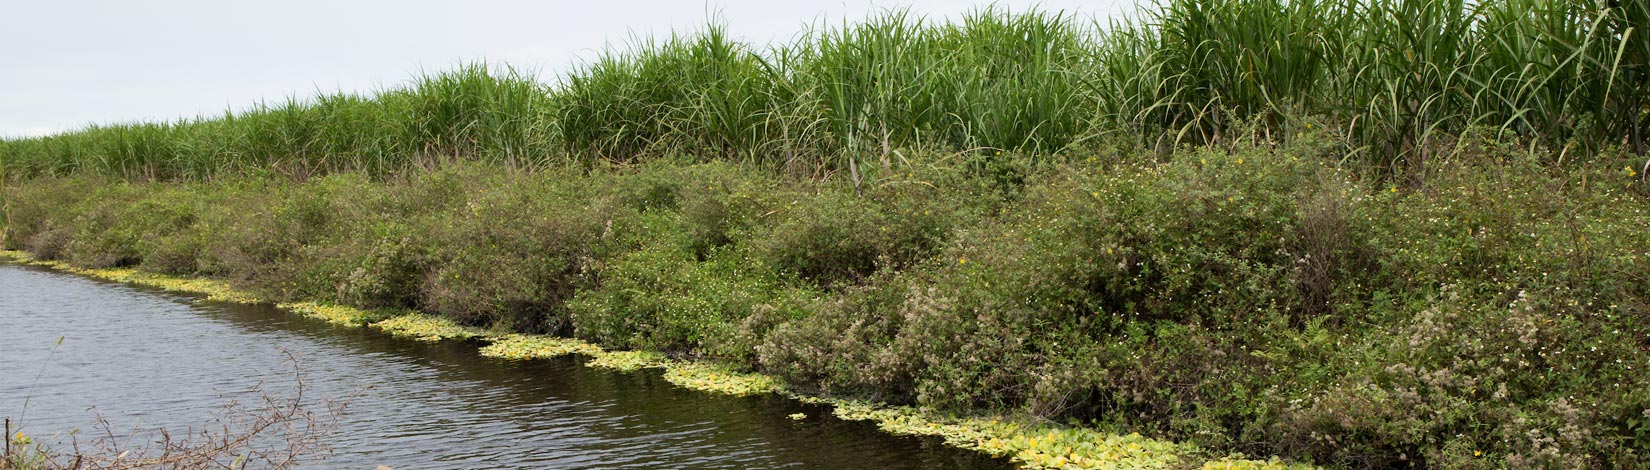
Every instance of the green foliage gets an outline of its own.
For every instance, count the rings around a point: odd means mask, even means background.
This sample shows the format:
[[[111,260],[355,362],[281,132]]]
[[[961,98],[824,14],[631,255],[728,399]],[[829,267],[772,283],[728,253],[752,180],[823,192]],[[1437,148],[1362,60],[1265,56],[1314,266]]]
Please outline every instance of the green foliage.
[[[1064,14],[984,8],[951,23],[928,21],[898,9],[844,25],[817,24],[791,41],[764,47],[741,43],[715,22],[696,33],[638,40],[625,49],[609,51],[547,85],[511,69],[471,63],[368,95],[325,93],[187,120],[90,126],[58,135],[0,143],[0,164],[13,176],[92,173],[138,179],[195,179],[268,171],[300,179],[335,171],[363,171],[379,177],[456,161],[486,161],[515,167],[592,166],[657,159],[723,160],[811,175],[889,167],[898,148],[925,148],[951,152],[996,148],[1046,157],[1098,145],[1150,148],[1163,154],[1185,144],[1227,144],[1259,136],[1284,142],[1301,135],[1334,140],[1335,158],[1355,161],[1415,184],[1424,182],[1428,163],[1461,153],[1462,134],[1486,128],[1498,137],[1557,150],[1558,160],[1590,159],[1621,145],[1642,156],[1650,113],[1644,97],[1650,95],[1650,1],[1460,0],[1242,1],[1162,0],[1123,20],[1091,25]]]
[[[1289,143],[1208,147],[1131,160],[1057,163],[993,151],[958,154],[919,152],[867,169],[858,193],[848,182],[792,179],[727,163],[681,165],[658,162],[610,170],[521,172],[501,166],[457,164],[384,182],[350,172],[300,181],[271,176],[188,183],[130,183],[90,176],[31,180],[5,189],[14,246],[42,250],[83,265],[135,265],[138,269],[219,276],[273,301],[319,300],[370,308],[423,310],[454,326],[555,333],[615,346],[710,358],[776,375],[798,388],[954,411],[1008,411],[1187,440],[1221,451],[1284,455],[1345,467],[1383,467],[1411,462],[1440,467],[1629,467],[1645,465],[1646,348],[1650,216],[1629,156],[1569,169],[1544,164],[1546,154],[1475,136],[1450,160],[1429,163],[1426,187],[1412,188],[1326,163],[1335,153],[1334,134],[1300,134]]]
[[[584,69],[567,77],[564,85],[554,93],[562,144],[570,154],[628,161],[653,148],[708,152],[707,159],[720,158],[742,162],[758,162],[772,154],[768,139],[770,127],[779,127],[773,114],[779,107],[778,71],[744,45],[733,41],[722,26],[713,24],[701,33],[690,37],[674,36],[662,42],[643,41],[626,54],[608,53]]]
[[[424,271],[432,247],[414,242],[417,234],[407,224],[390,221],[371,225],[360,233],[353,234],[343,243],[366,245],[342,247],[341,251],[358,255],[354,265],[336,284],[336,300],[366,308],[375,308],[418,305],[420,286],[426,276]]]
[[[1619,307],[1588,305],[1584,295],[1560,286],[1518,292],[1509,304],[1452,289],[1432,298],[1429,305],[1384,334],[1370,336],[1367,343],[1346,346],[1351,355],[1369,362],[1348,364],[1334,387],[1321,387],[1302,400],[1282,406],[1276,431],[1297,452],[1313,455],[1318,461],[1365,466],[1399,465],[1406,458],[1469,467],[1482,463],[1481,454],[1500,456],[1510,468],[1567,468],[1642,465],[1642,448],[1627,428],[1649,403],[1631,360],[1635,340],[1624,335]],[[1334,436],[1365,436],[1354,440]]]
[[[59,259],[68,240],[70,227],[67,221],[58,218],[65,209],[75,207],[87,199],[88,192],[80,189],[86,184],[111,183],[97,178],[89,178],[84,180],[44,179],[31,182],[32,198],[24,199],[12,195],[17,189],[6,187],[5,208],[7,215],[7,236],[5,243],[7,249],[26,249],[41,259],[50,260]]]
[[[904,278],[885,272],[864,285],[849,287],[840,293],[808,306],[809,312],[801,317],[779,322],[754,350],[758,353],[757,361],[764,370],[784,378],[791,384],[841,396],[873,397],[882,402],[910,403],[915,363],[911,357],[901,356],[902,352],[888,346],[905,325],[901,310],[907,294],[920,294]]]
[[[1170,383],[1202,382],[1213,367],[1198,359],[1231,344],[1212,340],[1228,334],[1245,338],[1298,321],[1301,302],[1291,278],[1298,216],[1296,189],[1318,165],[1259,151],[1233,153],[1195,152],[1171,163],[1147,168],[1117,168],[1101,173],[1069,169],[1032,185],[1023,201],[956,241],[936,263],[932,288],[911,292],[897,309],[905,324],[893,342],[894,357],[913,358],[918,401],[945,406],[1027,406],[1046,414],[1080,416],[1182,416],[1181,406],[1198,402],[1208,390],[1169,387]],[[1142,360],[1147,347],[1161,348],[1163,357]]]
[[[855,197],[852,192],[828,187],[820,193],[799,201],[789,203],[774,216],[780,220],[770,229],[749,242],[763,259],[770,260],[780,271],[826,286],[834,284],[859,282],[880,269],[899,269],[928,257],[950,232],[952,220],[941,205],[919,197]]]
[[[1011,411],[1195,441],[1214,450],[1286,455],[1345,467],[1640,467],[1650,465],[1649,324],[1650,223],[1643,174],[1649,2],[1389,0],[1323,2],[1167,0],[1140,19],[1090,26],[1056,14],[984,10],[948,25],[895,11],[855,24],[817,26],[791,43],[763,50],[739,43],[718,27],[605,55],[553,85],[475,64],[370,96],[325,95],[189,121],[97,126],[62,135],[0,142],[6,247],[72,263],[222,277],[267,299],[332,301],[366,308],[419,309],[457,325],[576,336],[605,345],[713,357],[830,393],[965,411]]]
[[[590,195],[574,181],[518,176],[495,181],[475,190],[463,204],[431,219],[431,225],[419,227],[411,233],[430,237],[432,264],[422,284],[421,308],[469,323],[494,322],[504,327],[533,332],[568,332],[569,323],[563,303],[590,282],[592,264],[607,257],[605,251],[619,241],[612,227],[626,227],[635,210]]]
[[[599,288],[583,292],[569,303],[575,330],[582,337],[608,347],[684,352],[692,351],[702,355],[742,360],[753,355],[754,340],[765,335],[764,324],[795,315],[800,309],[795,298],[799,295],[787,289],[771,271],[728,250],[719,250],[704,262],[696,261],[692,254],[676,247],[655,245],[628,253],[603,270]]]
[[[13,175],[61,175],[92,173],[136,179],[207,179],[227,175],[272,172],[300,179],[336,171],[361,171],[382,175],[459,159],[529,166],[547,163],[550,106],[542,85],[533,78],[508,69],[496,71],[483,64],[470,64],[449,72],[420,76],[405,87],[383,91],[370,97],[344,93],[321,94],[309,100],[292,98],[273,104],[261,102],[239,111],[227,111],[221,116],[162,122],[89,126],[73,132],[38,138],[7,141],[0,149],[0,163]]]

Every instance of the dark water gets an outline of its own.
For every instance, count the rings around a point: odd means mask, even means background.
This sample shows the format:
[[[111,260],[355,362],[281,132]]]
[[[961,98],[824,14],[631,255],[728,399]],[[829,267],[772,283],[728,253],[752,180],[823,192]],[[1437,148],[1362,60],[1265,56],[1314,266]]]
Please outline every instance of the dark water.
[[[866,423],[843,422],[829,417],[827,409],[774,398],[737,398],[708,395],[675,388],[654,372],[618,373],[581,367],[573,359],[509,362],[481,357],[472,343],[423,343],[394,339],[366,329],[336,328],[268,307],[199,302],[192,297],[86,279],[29,267],[0,264],[0,415],[18,419],[26,396],[32,396],[24,418],[25,431],[37,437],[68,429],[94,430],[95,413],[101,413],[118,429],[182,429],[208,422],[230,397],[247,399],[250,388],[263,381],[269,391],[291,389],[293,367],[283,350],[297,356],[310,396],[343,397],[356,393],[329,440],[333,453],[316,468],[612,468],[1008,468],[1008,464],[940,446],[934,440],[888,436]],[[59,337],[66,339],[47,363],[48,354]],[[807,413],[803,421],[788,419],[790,413]]]

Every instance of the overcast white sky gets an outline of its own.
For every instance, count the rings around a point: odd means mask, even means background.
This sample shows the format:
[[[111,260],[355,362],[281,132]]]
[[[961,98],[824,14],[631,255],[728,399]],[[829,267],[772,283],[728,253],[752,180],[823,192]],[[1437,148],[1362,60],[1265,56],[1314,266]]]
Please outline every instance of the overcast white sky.
[[[743,0],[677,1],[384,1],[292,0],[261,2],[221,1],[45,1],[5,0],[0,7],[0,136],[38,135],[77,128],[87,124],[190,117],[241,108],[258,100],[313,95],[317,89],[367,91],[400,84],[421,70],[440,71],[464,61],[484,59],[538,72],[543,81],[610,46],[622,47],[633,37],[697,30],[717,13],[733,34],[754,45],[789,40],[809,23],[856,21],[882,9],[904,7],[929,19],[952,18],[989,4],[983,1],[912,0],[896,1],[777,1]],[[1038,6],[1045,11],[1072,11],[1084,19],[1132,12],[1133,0],[997,1],[999,7],[1019,11]]]

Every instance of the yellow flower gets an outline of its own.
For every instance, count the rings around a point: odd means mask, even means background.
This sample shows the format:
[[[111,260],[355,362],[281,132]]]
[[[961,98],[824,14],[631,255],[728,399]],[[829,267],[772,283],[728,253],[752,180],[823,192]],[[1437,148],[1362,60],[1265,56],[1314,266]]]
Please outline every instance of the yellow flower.
[[[959,259],[959,264],[966,264],[967,260],[966,257],[963,257]]]
[[[1482,452],[1480,451],[1474,451],[1474,455],[1475,457],[1482,456]]]

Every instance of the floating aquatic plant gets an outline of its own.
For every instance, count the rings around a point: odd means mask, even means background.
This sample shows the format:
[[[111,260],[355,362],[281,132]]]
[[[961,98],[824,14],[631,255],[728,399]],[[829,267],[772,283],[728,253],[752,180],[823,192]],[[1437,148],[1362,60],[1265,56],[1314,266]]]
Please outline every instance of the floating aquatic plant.
[[[759,374],[738,372],[729,367],[720,365],[688,362],[675,362],[667,365],[664,378],[675,385],[694,390],[740,396],[746,396],[773,393],[782,390],[782,385],[773,377]]]
[[[585,364],[588,366],[626,372],[643,369],[663,366],[665,359],[660,353],[645,351],[614,351],[601,354]]]
[[[440,341],[450,339],[465,339],[486,336],[487,332],[479,328],[460,325],[450,319],[419,313],[408,313],[408,314],[373,323],[372,326],[395,336],[430,342]]]
[[[90,269],[77,267],[61,261],[38,260],[26,252],[9,250],[0,251],[0,255],[24,264],[40,266],[84,276],[116,282],[126,283],[158,288],[169,291],[205,295],[207,300],[247,304],[262,303],[261,299],[249,293],[235,289],[226,282],[212,279],[192,278],[184,278],[117,268]]]
[[[852,421],[872,421],[883,431],[899,435],[928,436],[942,439],[951,446],[984,452],[994,456],[1011,458],[1023,468],[1038,469],[1156,469],[1185,467],[1189,456],[1198,451],[1192,446],[1148,438],[1135,433],[1120,435],[1089,429],[1025,424],[1011,420],[995,418],[958,418],[910,407],[893,407],[862,401],[793,395],[789,397],[806,403],[831,405],[836,418]],[[1276,460],[1250,460],[1237,456],[1205,462],[1203,469],[1277,470],[1313,467],[1299,464],[1289,464]]]
[[[277,307],[298,313],[306,317],[325,321],[335,325],[350,327],[357,327],[362,326],[386,319],[389,315],[385,312],[359,309],[351,307],[310,302],[280,303]]]
[[[568,338],[559,338],[537,335],[510,334],[489,338],[493,342],[479,350],[483,356],[514,360],[541,359],[576,354],[599,357],[605,353],[597,346],[580,340]]]

